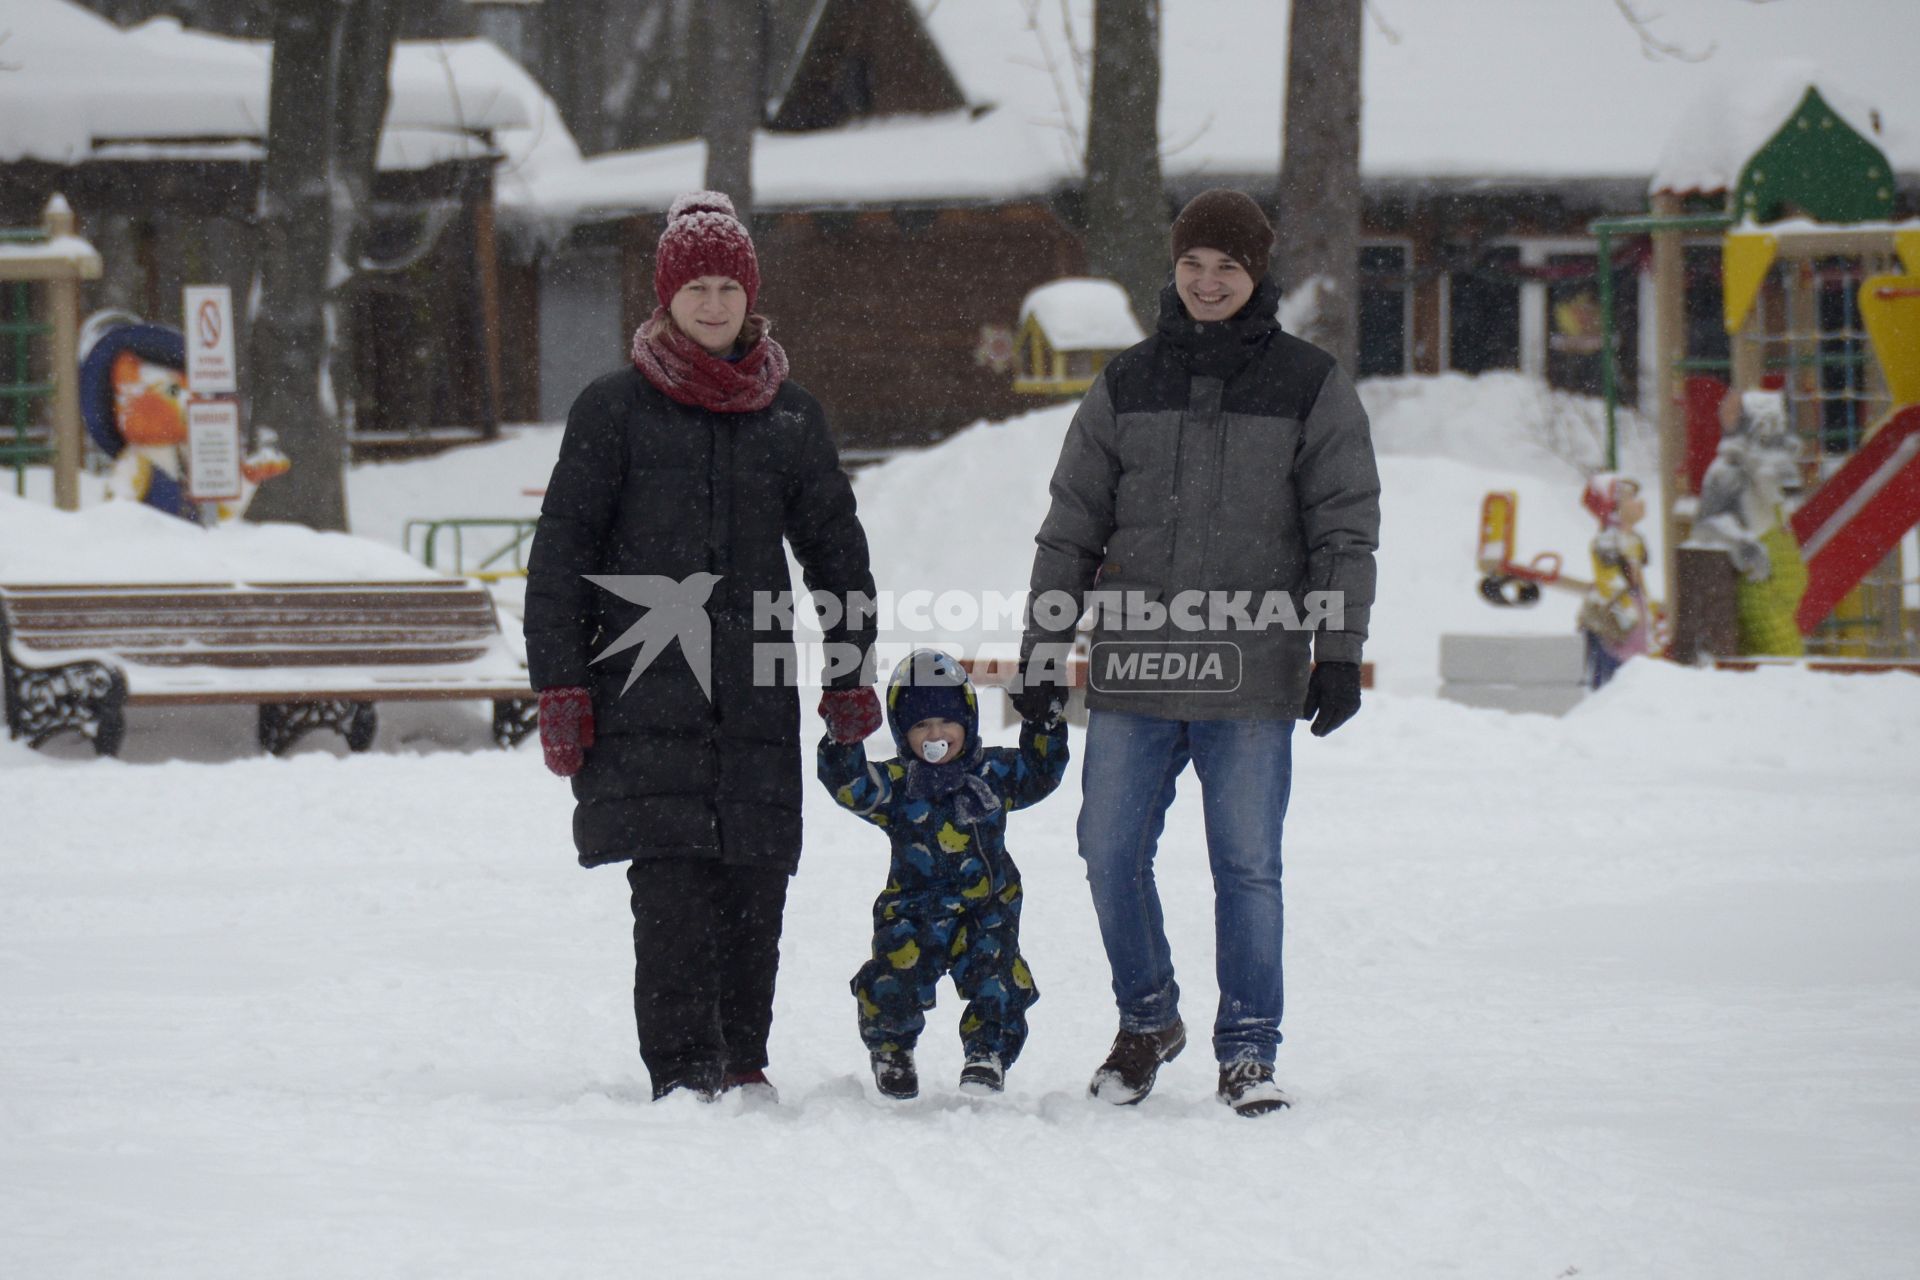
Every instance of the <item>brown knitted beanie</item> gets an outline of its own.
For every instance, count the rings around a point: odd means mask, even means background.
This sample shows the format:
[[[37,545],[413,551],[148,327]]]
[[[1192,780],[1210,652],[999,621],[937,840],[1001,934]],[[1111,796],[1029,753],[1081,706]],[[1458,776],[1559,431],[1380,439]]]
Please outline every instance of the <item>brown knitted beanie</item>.
[[[1257,282],[1266,276],[1275,236],[1272,227],[1255,201],[1240,191],[1216,187],[1198,194],[1183,208],[1171,227],[1171,257],[1176,261],[1191,248],[1202,247],[1222,252],[1239,262]]]

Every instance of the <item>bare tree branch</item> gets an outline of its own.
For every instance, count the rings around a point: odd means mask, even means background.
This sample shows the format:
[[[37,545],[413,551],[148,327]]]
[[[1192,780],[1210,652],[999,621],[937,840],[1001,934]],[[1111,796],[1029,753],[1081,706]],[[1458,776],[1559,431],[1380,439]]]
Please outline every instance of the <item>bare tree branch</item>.
[[[1373,0],[1365,0],[1364,7],[1367,14],[1372,20],[1382,36],[1391,45],[1399,45],[1402,41],[1402,37],[1398,29],[1389,24]]]
[[[1080,161],[1080,136],[1073,104],[1075,100],[1073,93],[1063,77],[1052,47],[1041,24],[1042,0],[1023,0],[1023,8],[1027,17],[1027,29],[1033,33],[1041,58],[1041,67],[1047,74],[1056,91],[1062,114],[1061,127],[1065,134],[1064,144],[1068,154],[1076,164]]]
[[[1659,20],[1660,15],[1644,15],[1636,10],[1628,0],[1613,0],[1616,7],[1638,36],[1643,56],[1651,61],[1657,61],[1664,57],[1688,63],[1702,62],[1711,56],[1716,46],[1710,42],[1705,50],[1695,53],[1677,44],[1660,39],[1652,32],[1652,23]]]
[[[1074,74],[1074,79],[1080,98],[1087,99],[1090,93],[1089,79],[1092,61],[1092,51],[1080,46],[1075,38],[1071,0],[1060,0],[1060,11],[1061,23],[1068,49],[1069,62]]]

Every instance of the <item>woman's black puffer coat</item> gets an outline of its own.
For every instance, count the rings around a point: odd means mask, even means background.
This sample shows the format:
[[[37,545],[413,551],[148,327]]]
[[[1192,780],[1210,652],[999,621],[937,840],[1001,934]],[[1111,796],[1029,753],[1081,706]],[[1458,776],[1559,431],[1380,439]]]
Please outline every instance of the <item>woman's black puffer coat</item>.
[[[577,686],[591,691],[596,737],[574,782],[574,837],[582,865],[655,857],[687,857],[795,869],[801,846],[801,758],[790,615],[755,618],[755,599],[773,600],[792,590],[783,539],[790,541],[810,591],[873,597],[867,543],[820,404],[790,380],[761,411],[719,413],[675,402],[631,367],[591,383],[571,409],[530,554],[524,625],[531,681],[536,689]],[[711,699],[697,679],[681,641],[669,642],[625,686],[648,645],[638,637],[603,661],[593,661],[636,625],[697,640],[699,612],[711,627]],[[655,576],[659,582],[615,584],[629,593],[657,601],[662,590],[699,600],[702,573],[716,576],[702,610],[648,609],[587,576]],[[858,654],[859,664],[830,681],[843,689],[861,684],[874,634],[870,621],[850,626],[845,615],[826,637]]]

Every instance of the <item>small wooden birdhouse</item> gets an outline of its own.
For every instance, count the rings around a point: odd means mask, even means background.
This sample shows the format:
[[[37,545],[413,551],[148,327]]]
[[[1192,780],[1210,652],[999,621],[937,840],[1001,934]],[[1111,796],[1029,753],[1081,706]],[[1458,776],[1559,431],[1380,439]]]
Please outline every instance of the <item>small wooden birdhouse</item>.
[[[1013,388],[1016,393],[1052,396],[1075,396],[1085,392],[1112,356],[1142,340],[1145,336],[1134,314],[1127,293],[1114,281],[1096,278],[1062,278],[1031,291],[1023,301],[1015,341],[1016,360]]]

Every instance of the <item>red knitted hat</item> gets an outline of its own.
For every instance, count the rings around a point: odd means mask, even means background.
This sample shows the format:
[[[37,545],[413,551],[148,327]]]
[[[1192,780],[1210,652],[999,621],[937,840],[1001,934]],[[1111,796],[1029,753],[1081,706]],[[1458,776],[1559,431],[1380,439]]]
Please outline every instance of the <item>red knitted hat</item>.
[[[661,306],[669,306],[673,297],[687,282],[705,275],[726,276],[739,282],[746,292],[748,312],[753,310],[760,282],[756,253],[748,231],[739,220],[730,198],[721,192],[703,191],[682,195],[673,202],[657,246],[655,274],[656,295]]]

